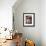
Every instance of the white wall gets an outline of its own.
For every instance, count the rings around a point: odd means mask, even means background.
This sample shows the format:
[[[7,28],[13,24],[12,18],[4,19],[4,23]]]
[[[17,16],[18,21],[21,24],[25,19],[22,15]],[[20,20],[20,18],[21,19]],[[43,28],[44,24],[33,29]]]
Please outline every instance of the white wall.
[[[17,4],[16,2],[16,5],[14,5],[15,7],[13,8],[15,23],[14,21],[15,26],[15,30],[18,30],[18,32],[22,32],[24,36],[25,39],[27,37],[29,39],[35,40],[34,41],[36,45],[37,46],[41,46],[41,30],[40,19],[41,15],[40,11],[41,7],[41,1],[39,0],[23,0],[18,6]],[[26,13],[24,12],[29,13],[35,13],[35,27],[23,27],[23,13]],[[16,6],[17,5],[17,8]]]
[[[0,27],[6,27],[10,29],[12,28],[12,7],[16,1],[17,0],[0,0]]]
[[[41,3],[41,19],[40,17],[41,21],[40,24],[41,22],[41,34],[42,46],[46,46],[46,0],[42,0]]]

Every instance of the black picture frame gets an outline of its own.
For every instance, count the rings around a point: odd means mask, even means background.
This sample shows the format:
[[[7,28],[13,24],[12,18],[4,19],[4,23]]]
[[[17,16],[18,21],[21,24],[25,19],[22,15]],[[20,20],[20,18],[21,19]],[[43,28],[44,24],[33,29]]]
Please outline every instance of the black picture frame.
[[[35,25],[35,13],[23,13],[23,26],[26,27],[34,27]]]

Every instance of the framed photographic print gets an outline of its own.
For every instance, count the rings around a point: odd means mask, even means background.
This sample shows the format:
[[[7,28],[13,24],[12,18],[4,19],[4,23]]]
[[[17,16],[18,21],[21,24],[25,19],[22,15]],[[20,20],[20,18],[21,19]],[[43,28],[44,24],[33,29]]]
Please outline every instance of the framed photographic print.
[[[23,13],[23,26],[26,27],[34,27],[35,25],[35,13]]]

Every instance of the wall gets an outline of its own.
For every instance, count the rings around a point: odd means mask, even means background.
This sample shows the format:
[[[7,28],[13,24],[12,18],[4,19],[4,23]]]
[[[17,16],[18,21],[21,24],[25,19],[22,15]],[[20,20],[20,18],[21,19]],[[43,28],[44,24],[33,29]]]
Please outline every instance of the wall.
[[[17,2],[16,5],[15,4],[13,8],[14,19],[15,21],[14,21],[14,24],[15,24],[15,32],[17,30],[18,32],[22,32],[23,33],[23,36],[25,39],[27,38],[28,39],[34,40],[34,42],[35,42],[36,46],[41,46],[41,25],[40,25],[41,23],[40,23],[40,17],[41,17],[40,9],[41,9],[41,1],[40,0],[23,0],[21,3],[17,5]],[[35,13],[35,27],[23,27],[23,13]],[[17,5],[17,6],[16,5]]]
[[[40,20],[41,22],[40,21],[41,25],[41,36],[42,46],[46,46],[46,0],[42,0],[41,3],[41,15]]]
[[[6,28],[12,29],[12,7],[16,1],[17,0],[0,0],[0,27],[8,27]]]

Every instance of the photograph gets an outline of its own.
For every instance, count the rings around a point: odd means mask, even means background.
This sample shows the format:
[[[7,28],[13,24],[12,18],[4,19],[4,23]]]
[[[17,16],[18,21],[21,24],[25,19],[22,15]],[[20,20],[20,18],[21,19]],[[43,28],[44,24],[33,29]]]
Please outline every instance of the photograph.
[[[32,24],[32,16],[26,16],[26,24]]]

